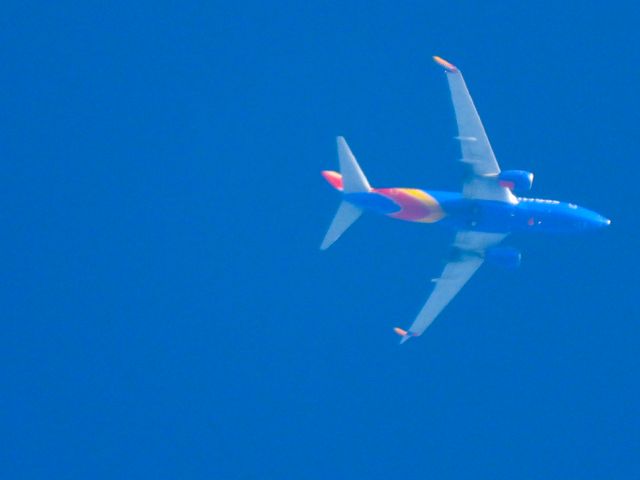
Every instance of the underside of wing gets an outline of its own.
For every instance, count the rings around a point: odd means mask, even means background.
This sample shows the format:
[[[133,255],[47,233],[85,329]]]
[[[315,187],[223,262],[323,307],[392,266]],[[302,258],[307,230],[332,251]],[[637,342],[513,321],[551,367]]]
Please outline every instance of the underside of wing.
[[[461,72],[453,65],[439,57],[434,57],[435,61],[445,68],[458,128],[458,139],[460,143],[462,155],[461,161],[469,165],[471,172],[470,178],[466,181],[463,190],[464,197],[518,203],[509,189],[501,187],[496,176],[500,173],[500,169],[480,118],[468,90]]]
[[[435,286],[430,296],[408,331],[395,329],[402,337],[401,343],[414,336],[418,336],[422,334],[463,287],[483,263],[486,249],[498,244],[505,238],[507,234],[501,234],[465,231],[459,231],[456,236],[453,244],[455,251],[454,259],[447,263],[439,278],[434,279]]]

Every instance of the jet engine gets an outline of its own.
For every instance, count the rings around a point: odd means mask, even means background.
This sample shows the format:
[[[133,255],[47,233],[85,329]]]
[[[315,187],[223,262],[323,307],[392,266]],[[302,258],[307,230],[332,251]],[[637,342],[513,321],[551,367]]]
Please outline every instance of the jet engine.
[[[534,176],[534,174],[530,172],[522,170],[509,170],[501,172],[498,176],[498,179],[501,186],[508,188],[513,191],[529,191],[532,187]]]
[[[512,247],[495,247],[487,250],[484,255],[485,261],[503,268],[510,269],[515,269],[519,267],[521,262],[521,253],[516,249]]]

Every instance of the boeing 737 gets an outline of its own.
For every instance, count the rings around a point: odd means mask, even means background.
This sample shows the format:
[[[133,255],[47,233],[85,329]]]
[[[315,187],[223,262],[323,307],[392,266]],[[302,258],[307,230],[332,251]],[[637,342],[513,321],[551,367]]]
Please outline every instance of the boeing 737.
[[[601,228],[610,225],[610,220],[595,212],[574,204],[545,199],[528,198],[516,196],[532,189],[533,173],[520,170],[501,171],[460,70],[450,63],[437,56],[433,60],[445,69],[458,128],[458,136],[462,154],[461,161],[468,166],[468,174],[460,192],[428,191],[415,188],[372,188],[343,137],[337,137],[337,144],[340,172],[322,171],[327,182],[342,193],[342,201],[320,247],[323,251],[333,244],[365,211],[377,213],[405,221],[444,224],[454,229],[453,254],[439,276],[433,280],[435,285],[428,299],[409,329],[395,328],[395,332],[401,337],[400,344],[422,334],[456,295],[485,261],[511,268],[519,266],[522,256],[516,248],[498,245],[512,232],[582,232]]]

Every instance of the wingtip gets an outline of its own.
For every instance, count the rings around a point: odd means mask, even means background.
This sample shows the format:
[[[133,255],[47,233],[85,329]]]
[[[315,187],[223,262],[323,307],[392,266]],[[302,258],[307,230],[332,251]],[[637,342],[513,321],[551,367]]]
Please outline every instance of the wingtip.
[[[447,71],[453,73],[458,72],[458,70],[456,66],[445,60],[441,57],[437,56],[432,56],[433,60]]]
[[[398,327],[394,327],[394,332],[401,337],[400,342],[401,345],[413,337],[415,335],[411,332],[410,332]]]
[[[395,327],[394,330],[395,333],[400,336],[404,336],[407,335],[408,332],[405,330],[401,328],[397,327]]]

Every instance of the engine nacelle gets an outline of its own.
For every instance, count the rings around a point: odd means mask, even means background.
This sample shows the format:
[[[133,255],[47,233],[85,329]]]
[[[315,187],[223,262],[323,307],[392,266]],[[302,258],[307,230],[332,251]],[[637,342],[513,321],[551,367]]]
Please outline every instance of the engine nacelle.
[[[521,253],[516,249],[512,247],[494,247],[487,250],[484,255],[485,261],[503,268],[510,269],[515,269],[519,267],[521,262]]]
[[[522,170],[510,170],[501,172],[498,176],[498,179],[501,186],[508,188],[513,191],[529,191],[532,187],[534,176],[534,174],[530,172]]]

